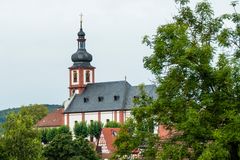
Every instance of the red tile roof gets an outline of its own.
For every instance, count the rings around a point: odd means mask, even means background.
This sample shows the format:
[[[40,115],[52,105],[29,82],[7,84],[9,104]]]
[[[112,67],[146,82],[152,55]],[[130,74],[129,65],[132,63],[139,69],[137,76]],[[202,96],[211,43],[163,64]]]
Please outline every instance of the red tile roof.
[[[158,133],[161,140],[166,140],[173,137],[174,136],[182,134],[181,132],[177,132],[174,128],[172,129],[168,129],[167,126],[163,125],[159,125],[158,128]]]
[[[64,113],[64,108],[59,108],[54,111],[50,113],[42,119],[39,121],[38,121],[36,126],[39,127],[56,127],[64,125],[64,116],[63,111]]]
[[[110,152],[114,152],[115,150],[114,146],[113,145],[114,142],[118,133],[120,130],[120,128],[103,128],[102,131],[103,136],[104,134],[104,139],[105,139],[107,147]]]

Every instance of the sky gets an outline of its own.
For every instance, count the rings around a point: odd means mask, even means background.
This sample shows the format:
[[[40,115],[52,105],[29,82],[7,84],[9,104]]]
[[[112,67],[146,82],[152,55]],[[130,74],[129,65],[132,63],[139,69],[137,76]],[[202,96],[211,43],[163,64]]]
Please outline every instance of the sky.
[[[80,14],[83,13],[83,28],[86,34],[86,46],[87,50],[93,57],[92,65],[96,67],[95,77],[97,82],[113,81],[124,80],[126,75],[128,83],[133,85],[137,85],[141,83],[150,84],[154,82],[154,77],[150,71],[146,70],[143,66],[143,57],[151,55],[152,50],[141,42],[144,35],[153,36],[158,26],[168,23],[172,21],[171,17],[175,15],[178,7],[173,0],[20,0],[0,0],[0,110],[19,106],[39,103],[48,104],[62,104],[68,97],[69,72],[68,67],[72,66],[71,55],[77,51],[77,33],[79,30],[79,24]],[[217,16],[227,12],[231,13],[233,10],[230,4],[231,0],[210,0]],[[199,0],[192,0],[191,5],[193,6]]]

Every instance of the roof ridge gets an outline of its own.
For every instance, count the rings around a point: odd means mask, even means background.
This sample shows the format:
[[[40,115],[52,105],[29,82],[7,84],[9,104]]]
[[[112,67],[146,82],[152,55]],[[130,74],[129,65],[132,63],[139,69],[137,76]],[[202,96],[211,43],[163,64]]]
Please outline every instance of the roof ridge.
[[[124,80],[120,80],[118,81],[112,81],[102,82],[88,83],[87,85],[101,84],[112,83],[117,83],[122,82],[120,83],[124,82],[128,83],[130,86],[131,84]]]
[[[144,84],[144,86],[157,86],[154,84]],[[142,84],[131,86],[134,87],[140,87],[138,86]]]

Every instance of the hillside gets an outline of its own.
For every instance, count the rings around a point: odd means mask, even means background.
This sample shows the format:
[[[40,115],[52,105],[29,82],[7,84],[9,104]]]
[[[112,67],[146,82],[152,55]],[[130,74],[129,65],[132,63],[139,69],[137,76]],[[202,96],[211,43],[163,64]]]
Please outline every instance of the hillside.
[[[0,124],[6,121],[5,120],[5,119],[8,114],[12,112],[18,112],[20,109],[20,107],[16,108],[7,109],[0,111]],[[55,105],[50,104],[52,105],[48,104],[43,104],[48,107],[48,111],[51,112],[57,108],[62,107],[59,105],[57,105],[53,104]]]

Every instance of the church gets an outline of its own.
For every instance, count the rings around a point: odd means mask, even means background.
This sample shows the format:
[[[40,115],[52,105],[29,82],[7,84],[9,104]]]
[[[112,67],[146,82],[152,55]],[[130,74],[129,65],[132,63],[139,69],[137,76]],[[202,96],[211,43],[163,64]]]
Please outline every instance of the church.
[[[98,121],[104,124],[109,121],[115,121],[123,124],[130,115],[130,111],[133,106],[133,99],[138,97],[139,93],[138,86],[133,86],[126,81],[117,81],[101,82],[99,83],[95,82],[95,67],[90,64],[93,58],[91,54],[87,52],[86,47],[86,41],[85,34],[82,27],[82,20],[80,26],[80,30],[77,35],[78,36],[77,43],[77,50],[71,57],[73,64],[69,69],[69,92],[70,98],[64,102],[64,124],[70,127],[72,130],[76,122],[85,121],[89,123],[92,121]],[[156,97],[155,91],[156,87],[155,85],[146,85],[145,90],[148,95],[155,99]]]
[[[86,47],[86,43],[85,34],[82,27],[82,19],[80,22],[80,30],[77,34],[77,50],[71,57],[73,65],[69,67],[69,98],[63,103],[64,109],[59,109],[54,112],[49,114],[37,123],[37,126],[42,128],[53,127],[58,127],[64,125],[68,126],[72,131],[76,122],[86,121],[89,125],[93,121],[97,121],[101,122],[105,124],[109,121],[115,121],[123,124],[130,115],[130,109],[134,106],[133,101],[134,98],[138,98],[139,94],[138,86],[133,86],[126,81],[117,81],[99,82],[95,82],[95,67],[90,64],[93,59],[91,54],[87,52]],[[156,98],[156,92],[155,94],[156,86],[154,85],[145,85],[145,91],[148,95],[154,99]]]
[[[131,109],[134,105],[132,100],[139,97],[140,92],[138,86],[133,86],[126,81],[127,80],[121,81],[95,82],[95,67],[90,64],[93,59],[91,54],[87,52],[85,45],[86,43],[85,34],[82,27],[82,19],[80,22],[80,30],[77,35],[78,36],[77,43],[77,50],[71,57],[73,65],[69,67],[69,97],[63,104],[63,108],[60,108],[55,111],[50,113],[38,122],[36,126],[40,128],[51,128],[58,127],[65,125],[69,127],[72,132],[76,122],[85,121],[88,125],[93,121],[97,121],[105,124],[110,121],[114,121],[123,124],[131,114],[130,115]],[[99,144],[102,148],[102,157],[109,158],[114,150],[113,143],[116,138],[117,132],[121,129],[117,128],[103,128],[102,131]],[[145,85],[144,89],[147,94],[154,99],[156,99],[156,85]],[[156,131],[157,134],[160,131]],[[156,128],[157,130],[160,128]]]

